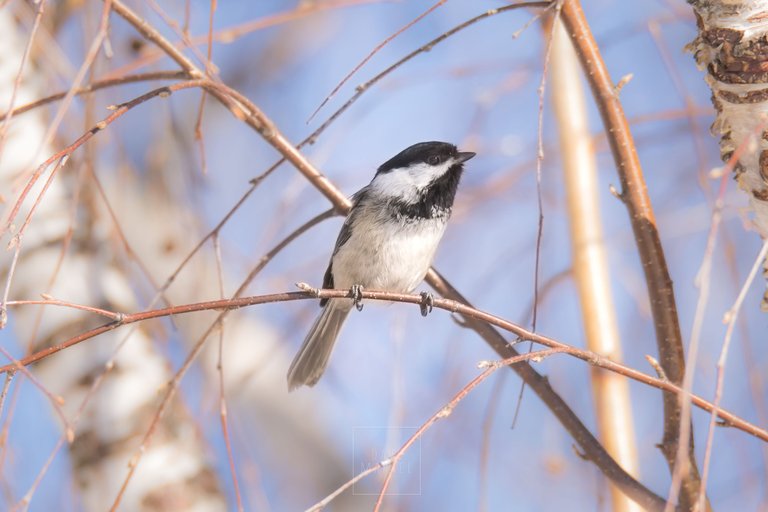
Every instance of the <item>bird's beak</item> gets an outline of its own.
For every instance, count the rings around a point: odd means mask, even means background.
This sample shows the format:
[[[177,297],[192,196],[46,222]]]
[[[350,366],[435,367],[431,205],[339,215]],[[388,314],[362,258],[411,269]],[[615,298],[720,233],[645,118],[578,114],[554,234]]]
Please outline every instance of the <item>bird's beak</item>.
[[[477,154],[473,152],[459,152],[456,157],[457,164],[458,163],[462,163],[472,158]]]

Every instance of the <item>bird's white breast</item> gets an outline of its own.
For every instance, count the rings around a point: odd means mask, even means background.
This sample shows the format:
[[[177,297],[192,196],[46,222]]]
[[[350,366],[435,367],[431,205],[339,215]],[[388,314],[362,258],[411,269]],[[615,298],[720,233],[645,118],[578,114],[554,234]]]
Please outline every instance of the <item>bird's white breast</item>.
[[[335,288],[349,288],[356,284],[371,289],[401,292],[410,292],[419,285],[431,265],[435,253],[446,226],[447,216],[404,222],[378,215],[367,208],[353,223],[351,237],[333,257],[332,269]]]

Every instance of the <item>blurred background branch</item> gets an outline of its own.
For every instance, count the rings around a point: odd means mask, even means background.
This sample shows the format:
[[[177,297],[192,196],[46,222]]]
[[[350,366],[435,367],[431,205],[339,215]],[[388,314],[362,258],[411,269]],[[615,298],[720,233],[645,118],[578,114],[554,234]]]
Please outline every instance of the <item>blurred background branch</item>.
[[[587,116],[587,110],[582,85],[582,77],[575,52],[559,19],[554,27],[551,60],[551,79],[553,112],[558,124],[559,142],[564,178],[575,283],[578,289],[586,342],[590,350],[618,362],[622,362],[622,350],[610,283],[611,281],[603,234],[598,185],[597,166]],[[620,376],[594,368],[591,374],[600,438],[606,449],[627,472],[637,478],[639,468],[628,382]],[[617,511],[642,511],[638,504],[629,499],[614,486],[611,493],[611,509]],[[552,26],[552,16],[547,25]]]

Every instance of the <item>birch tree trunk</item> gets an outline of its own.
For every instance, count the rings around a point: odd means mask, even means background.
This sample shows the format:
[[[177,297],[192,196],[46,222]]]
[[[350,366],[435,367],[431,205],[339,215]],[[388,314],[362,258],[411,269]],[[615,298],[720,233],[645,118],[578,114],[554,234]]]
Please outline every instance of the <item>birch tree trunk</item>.
[[[63,411],[74,436],[69,448],[73,474],[86,510],[108,510],[124,484],[130,464],[140,461],[119,503],[119,511],[217,511],[230,509],[223,495],[221,477],[213,468],[214,456],[182,399],[176,398],[157,424],[148,447],[136,456],[175,371],[162,345],[170,325],[188,345],[194,345],[218,314],[211,312],[173,319],[173,324],[147,323],[116,329],[44,359],[31,369],[48,391],[64,399]],[[84,161],[81,149],[54,176],[20,242],[19,259],[11,280],[10,299],[38,299],[42,293],[70,302],[123,313],[147,308],[147,296],[155,293],[151,283],[163,283],[199,240],[199,222],[194,212],[167,190],[181,173],[178,165],[166,160],[157,177],[142,182],[135,173],[121,173],[118,167]],[[348,464],[328,441],[322,394],[294,396],[288,401],[285,374],[290,358],[285,343],[263,324],[244,314],[233,316],[224,327],[223,382],[236,411],[265,458],[275,461],[270,477],[285,486],[306,481],[284,504],[294,510],[311,498],[328,492],[349,476]],[[42,145],[49,121],[34,111],[12,118],[0,158],[0,190],[5,198],[3,224],[33,169],[72,140]],[[66,308],[15,307],[10,313],[15,334],[27,352],[37,351],[106,322],[104,318]],[[219,286],[214,255],[208,248],[192,260],[164,293],[164,300],[177,304],[218,298]],[[7,109],[29,33],[17,25],[9,8],[0,9],[0,109]],[[219,395],[219,365],[218,336],[213,335],[201,355],[206,396],[194,398],[214,405]],[[48,94],[46,74],[29,61],[13,105],[23,105]],[[48,168],[25,201],[10,235],[15,234],[52,170]],[[0,277],[7,280],[13,253],[8,251],[0,261]],[[111,212],[84,166],[93,164]],[[355,497],[346,497],[337,505],[354,510]],[[95,137],[89,144],[105,144]]]
[[[763,239],[768,237],[768,66],[768,5],[764,0],[689,0],[695,11],[699,33],[688,46],[701,69],[706,71],[705,79],[712,90],[712,101],[718,114],[711,130],[721,136],[720,143],[721,157],[733,171],[739,187],[748,194],[755,228]],[[768,290],[761,304],[763,310],[768,312]],[[768,278],[768,262],[764,271]]]
[[[171,376],[169,365],[156,349],[149,331],[142,326],[131,331],[116,330],[99,337],[98,342],[75,346],[37,364],[33,372],[50,392],[64,398],[63,410],[75,435],[69,449],[83,503],[88,510],[106,510],[115,498],[124,479],[129,461],[155,410],[159,394]],[[97,215],[84,190],[80,190],[81,203],[72,205],[76,189],[84,184],[78,178],[83,161],[73,158],[52,182],[38,206],[31,224],[20,242],[21,248],[11,287],[12,298],[39,298],[42,292],[75,303],[93,305],[118,312],[138,309],[129,275],[124,272],[110,241],[111,233],[103,217]],[[178,400],[158,425],[154,440],[121,502],[121,510],[169,510],[192,511],[222,510],[226,507],[216,478],[204,453],[204,444]],[[0,182],[10,207],[18,196],[18,179],[56,151],[52,144],[42,145],[48,122],[34,112],[11,120],[0,167]],[[17,338],[34,352],[105,321],[67,309],[16,308],[12,313]],[[0,10],[0,93],[5,108],[12,94],[28,34],[19,30],[8,8]],[[16,95],[17,106],[45,95],[40,73],[25,73]],[[33,201],[27,200],[18,219],[23,219]],[[7,278],[9,257],[3,257],[3,276]],[[43,189],[38,184],[29,196],[33,200]],[[64,239],[73,234],[68,250],[64,253]]]

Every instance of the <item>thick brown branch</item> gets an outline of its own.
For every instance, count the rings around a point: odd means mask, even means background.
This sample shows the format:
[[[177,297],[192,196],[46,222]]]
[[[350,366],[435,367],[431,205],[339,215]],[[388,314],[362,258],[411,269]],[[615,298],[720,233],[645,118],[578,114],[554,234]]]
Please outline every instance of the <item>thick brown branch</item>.
[[[670,381],[678,385],[682,383],[685,369],[684,354],[673,288],[639,160],[630,130],[615,88],[587,22],[578,0],[565,0],[562,10],[562,19],[569,33],[591,87],[602,118],[617,168],[622,187],[621,197],[629,212],[632,227],[646,279],[656,334],[660,363]],[[664,394],[664,432],[661,448],[670,468],[670,472],[674,472],[680,430],[681,406],[677,396]],[[689,469],[688,476],[684,478],[680,504],[685,511],[692,507],[697,497],[700,485],[700,478],[693,448],[693,435],[688,451]]]

